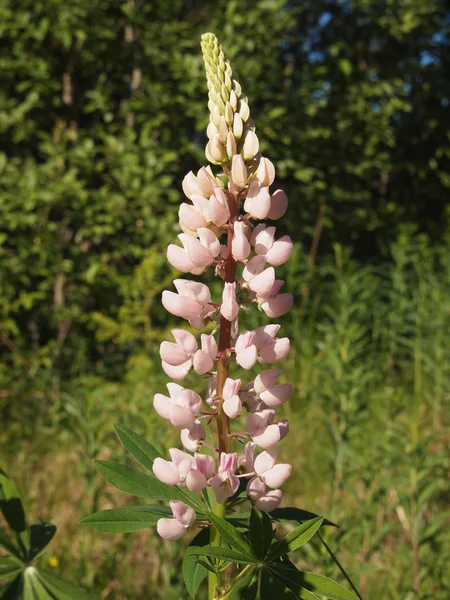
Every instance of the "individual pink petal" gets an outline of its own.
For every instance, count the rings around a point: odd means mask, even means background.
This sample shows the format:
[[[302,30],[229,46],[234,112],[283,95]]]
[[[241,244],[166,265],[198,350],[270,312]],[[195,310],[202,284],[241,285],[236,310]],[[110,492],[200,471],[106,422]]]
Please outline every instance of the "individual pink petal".
[[[187,331],[180,329],[172,329],[171,332],[177,343],[179,347],[183,349],[186,353],[190,355],[194,353],[197,349],[197,342],[195,336],[191,333]]]
[[[288,200],[286,195],[280,188],[272,194],[271,199],[271,206],[269,211],[267,215],[267,218],[274,220],[281,218],[286,212],[288,205]]]
[[[247,181],[247,169],[244,161],[241,155],[237,155],[235,154],[232,159],[231,174],[230,172],[231,179],[235,186],[239,189],[245,188]]]
[[[264,231],[266,229],[267,225],[263,223],[261,223],[254,227],[250,238],[250,242],[251,246],[254,246],[256,242],[256,239],[260,232]]]
[[[260,349],[258,353],[259,356],[262,361],[268,363],[274,363],[278,362],[286,357],[289,351],[290,347],[290,342],[288,338],[278,338],[271,343],[273,344],[269,344]]]
[[[229,418],[233,419],[240,415],[242,408],[242,403],[238,395],[234,395],[225,399],[222,406],[224,412]]]
[[[189,471],[189,472],[186,478],[186,484],[189,490],[194,492],[198,492],[204,489],[207,485],[207,481],[204,475],[199,471],[194,468]]]
[[[252,368],[256,362],[257,358],[257,351],[256,346],[253,345],[249,347],[236,353],[236,362],[243,368],[248,370]]]
[[[275,176],[275,169],[273,163],[268,159],[264,157],[261,157],[259,163],[256,173],[257,178],[261,184],[261,186],[269,186],[273,183]]]
[[[197,178],[191,170],[184,178],[182,183],[182,187],[183,191],[188,198],[195,194],[202,195],[201,190],[198,184]]]
[[[193,195],[191,198],[193,206],[196,210],[204,219],[206,224],[212,220],[210,218],[209,203],[208,199],[203,196],[199,195]],[[207,225],[202,225],[205,226]]]
[[[178,212],[180,225],[183,231],[187,230],[196,234],[198,229],[207,226],[207,222],[203,216],[191,205],[185,203],[181,203],[180,207]]]
[[[172,404],[169,409],[169,419],[173,426],[181,429],[190,428],[192,427],[195,421],[195,414],[188,409],[181,406],[175,405]]]
[[[163,341],[160,346],[159,354],[162,360],[170,365],[174,366],[178,366],[188,361],[190,357],[185,351],[176,344],[171,342]]]
[[[195,267],[190,258],[186,250],[174,244],[170,244],[167,249],[167,259],[170,264],[176,269],[184,273],[191,272]]]
[[[213,263],[214,258],[211,252],[197,239],[190,236],[186,234],[180,234],[178,237],[180,238],[188,253],[190,259],[195,266],[204,269]]]
[[[260,394],[268,389],[273,387],[277,379],[281,373],[281,369],[268,369],[258,374],[254,381],[254,389],[257,394]]]
[[[165,419],[169,419],[169,411],[171,404],[171,400],[165,396],[161,394],[157,393],[154,397],[153,404],[154,408],[159,415]]]
[[[236,352],[240,352],[245,349],[253,345],[253,341],[255,336],[255,331],[246,331],[238,336],[235,344],[235,348]]]
[[[263,254],[267,255],[274,243],[274,239],[276,228],[274,227],[267,227],[264,229],[260,230],[260,232],[256,235],[254,243],[254,249],[257,254]]]
[[[223,390],[222,393],[223,398],[228,398],[234,395],[238,394],[240,387],[241,383],[240,379],[236,380],[229,378],[227,378],[224,384]]]
[[[158,457],[154,460],[153,467],[153,472],[156,478],[162,482],[168,485],[177,485],[180,481],[180,475],[177,468],[173,463]]]
[[[270,425],[261,433],[252,436],[255,443],[262,448],[266,449],[271,447],[278,443],[281,439],[281,432],[279,427],[277,423],[273,423],[275,424]]]
[[[202,350],[198,350],[194,356],[193,362],[193,366],[195,370],[198,374],[204,374],[211,370],[214,364],[214,362],[212,358]]]
[[[261,391],[260,396],[261,400],[269,407],[275,407],[287,401],[290,397],[292,393],[292,384],[280,384],[274,386],[267,390]]]
[[[208,197],[212,194],[218,185],[217,181],[215,179],[209,166],[207,167],[201,167],[197,174],[197,181],[201,191],[202,195]]]
[[[166,290],[162,294],[162,304],[167,311],[176,316],[187,319],[191,319],[198,315],[200,311],[200,304],[191,299]]]
[[[191,389],[183,388],[176,396],[175,401],[178,405],[189,409],[195,414],[200,413],[202,408],[202,400],[199,394]],[[167,387],[169,387],[169,383]]]
[[[265,493],[266,487],[259,477],[254,477],[248,482],[246,490],[247,495],[252,502],[254,502]]]
[[[226,223],[230,217],[230,213],[227,201],[222,191],[218,189],[214,195],[212,195],[209,201],[209,209],[211,220],[216,226],[220,227]],[[225,205],[220,201],[219,191],[225,199]]]
[[[246,161],[251,159],[258,153],[259,147],[259,141],[257,135],[250,129],[248,129],[245,135],[244,142],[241,152],[243,157]]]
[[[247,194],[246,200],[244,204],[244,210],[250,214],[253,217],[257,219],[264,219],[267,215],[271,206],[271,198],[267,187],[261,187],[259,181],[255,180],[250,185]]]
[[[173,283],[175,287],[180,295],[189,298],[194,301],[203,306],[207,304],[211,301],[211,293],[207,285],[200,282],[190,280],[180,279],[175,279]]]
[[[254,469],[256,473],[260,476],[274,467],[276,459],[278,455],[278,449],[273,449],[267,451],[261,452],[256,458],[254,464]],[[264,479],[261,480],[265,481]]]
[[[256,445],[254,442],[247,442],[244,448],[238,456],[238,467],[245,472],[250,473],[254,471],[254,456]]]
[[[266,253],[267,262],[274,266],[278,266],[285,263],[290,257],[292,253],[293,248],[293,244],[289,236],[285,235],[274,243]]]
[[[259,327],[254,330],[254,340],[253,342],[258,349],[259,350],[266,345],[271,344],[276,335],[280,329],[280,325],[276,324],[270,324],[265,326]]]
[[[276,411],[272,409],[264,409],[264,410],[256,412],[248,416],[246,422],[245,428],[248,433],[253,436],[264,431],[273,421]]]
[[[278,507],[281,503],[283,496],[282,492],[279,490],[272,490],[261,496],[255,501],[254,506],[259,510],[265,512],[270,512]]]
[[[266,260],[265,255],[261,254],[262,255],[257,255],[251,258],[247,263],[243,271],[243,279],[249,283],[254,277],[258,275],[263,271]]]
[[[202,350],[207,354],[214,360],[217,358],[218,348],[216,340],[213,334],[208,335],[206,334],[201,334],[201,342]]]
[[[227,453],[223,452],[220,454],[219,465],[219,472],[226,471],[235,472],[237,465],[237,453]]]
[[[245,226],[244,222],[240,221],[236,221],[234,224],[234,236],[232,242],[232,254],[234,259],[238,261],[242,261],[247,258],[251,250],[250,244],[245,234]]]
[[[220,243],[217,237],[210,229],[206,228],[199,228],[198,231],[199,239],[202,245],[211,253],[214,258],[220,253]]]
[[[189,506],[181,501],[173,500],[169,503],[173,515],[176,520],[181,523],[186,527],[192,526],[195,521],[196,515],[194,509]]]
[[[290,477],[292,469],[291,465],[286,463],[287,464],[278,464],[267,470],[261,475],[261,479],[265,482],[267,486],[273,489],[280,487]]]
[[[239,487],[239,479],[234,475],[227,472],[221,472],[214,476],[210,481],[210,485],[216,495],[216,499],[219,504],[222,504],[226,499],[230,497],[236,492]]]
[[[270,292],[273,287],[275,280],[275,271],[273,267],[269,267],[256,276],[249,282],[249,286],[251,290],[258,294],[262,295],[266,295]]]
[[[196,419],[193,426],[189,429],[187,428],[182,430],[180,435],[181,441],[184,447],[188,450],[192,452],[196,452],[199,448],[201,444],[205,439],[206,435],[205,430],[203,426],[198,419]]]
[[[209,455],[196,453],[194,457],[194,462],[196,469],[200,471],[207,478],[205,479],[210,479],[214,474],[216,470],[216,466],[213,457]]]
[[[239,312],[239,306],[236,300],[236,283],[225,282],[224,285],[222,297],[222,302],[220,312],[223,317],[229,321],[233,321],[237,316]]]
[[[165,373],[171,378],[176,380],[180,380],[184,378],[189,372],[192,365],[192,359],[189,359],[187,362],[182,364],[183,365],[175,366],[170,365],[162,360],[162,367]]]
[[[273,298],[270,298],[261,304],[262,309],[266,315],[272,318],[276,318],[280,317],[284,315],[292,309],[293,303],[293,297],[291,293],[287,293],[277,295]]]
[[[186,532],[187,528],[181,523],[175,519],[166,518],[162,518],[158,520],[156,527],[158,534],[164,539],[169,541],[173,541],[181,538]]]

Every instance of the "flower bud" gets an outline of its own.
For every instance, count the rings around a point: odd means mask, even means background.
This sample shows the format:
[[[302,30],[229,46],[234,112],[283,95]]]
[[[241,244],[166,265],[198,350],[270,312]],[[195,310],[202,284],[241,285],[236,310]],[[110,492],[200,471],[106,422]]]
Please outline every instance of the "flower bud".
[[[206,147],[205,153],[211,158],[214,164],[219,164],[226,159],[226,154],[224,146],[220,140],[219,136],[215,136],[212,140],[209,141]]]
[[[233,125],[233,132],[237,141],[241,138],[243,131],[243,122],[241,117],[238,112],[234,114]]]
[[[230,131],[229,131],[227,136],[226,147],[227,154],[229,158],[231,158],[235,155],[237,151],[236,140],[232,132]]]
[[[236,155],[232,157],[231,178],[234,184],[239,190],[245,188],[247,180],[247,170],[243,159],[241,155]]]
[[[246,122],[248,119],[250,115],[250,111],[248,105],[244,100],[240,100],[240,102],[239,113],[243,121]]]
[[[224,116],[225,116],[225,120],[228,126],[231,126],[233,122],[233,116],[234,118],[233,110],[230,103],[228,102],[227,102],[225,107],[225,111]]]
[[[241,153],[242,153],[244,160],[248,160],[253,158],[258,152],[259,148],[259,141],[257,136],[252,130],[248,130],[245,136],[244,143]]]
[[[236,221],[234,224],[234,236],[232,242],[232,250],[233,258],[238,261],[242,261],[247,258],[251,250],[250,244],[245,234],[245,226],[244,222],[240,221]]]

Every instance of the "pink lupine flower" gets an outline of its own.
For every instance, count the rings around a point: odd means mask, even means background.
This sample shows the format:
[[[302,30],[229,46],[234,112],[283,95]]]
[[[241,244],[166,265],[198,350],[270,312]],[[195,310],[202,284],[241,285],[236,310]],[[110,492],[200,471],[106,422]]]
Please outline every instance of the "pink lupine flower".
[[[157,523],[157,533],[164,539],[172,541],[181,538],[186,532],[187,528],[194,524],[196,516],[194,509],[180,501],[170,501],[170,505],[174,519],[166,518],[159,519]]]
[[[186,478],[186,484],[189,490],[196,492],[199,492],[206,487],[209,479],[214,475],[216,467],[214,460],[211,456],[196,453],[190,470]]]
[[[244,448],[238,456],[238,467],[242,472],[246,473],[250,473],[254,472],[254,457],[256,446],[255,442],[249,442],[245,444]]]
[[[234,224],[234,236],[232,242],[232,252],[233,258],[237,261],[243,261],[247,258],[251,251],[251,247],[245,233],[245,223],[242,221],[236,221]]]
[[[162,293],[162,304],[167,311],[174,315],[188,320],[192,327],[198,329],[202,329],[205,325],[205,319],[210,315],[215,312],[215,308],[210,303],[211,299],[211,295],[207,286],[198,282],[180,279],[175,279],[174,284],[177,290],[178,294],[167,290]]]
[[[221,315],[225,317],[229,321],[233,321],[237,316],[239,312],[239,306],[236,300],[236,283],[231,283],[225,282],[224,285],[222,297],[222,302],[220,310]]]
[[[198,172],[196,177],[191,170],[184,178],[182,184],[183,191],[188,198],[192,200],[192,196],[197,195],[207,197],[211,196],[214,192],[216,188],[220,187],[220,183],[214,176],[209,166],[207,167],[202,167]]]
[[[257,476],[269,487],[275,489],[280,487],[290,476],[292,469],[291,464],[275,464],[278,453],[278,449],[270,449],[259,454],[254,461],[254,469]]]
[[[261,157],[258,166],[256,173],[256,178],[260,183],[262,187],[266,187],[270,186],[273,182],[275,177],[275,169],[273,163],[268,159],[264,157]]]
[[[153,467],[153,472],[156,478],[165,484],[173,486],[175,485],[184,484],[189,473],[193,466],[194,458],[188,454],[178,449],[172,448],[168,450],[171,457],[171,462],[159,457],[154,460]]]
[[[257,300],[262,309],[269,317],[276,318],[284,315],[292,308],[293,302],[293,296],[289,293],[278,294],[278,292],[285,282],[282,280],[275,280],[271,288],[268,292],[264,290],[265,291],[258,293],[256,289],[257,295]],[[250,287],[255,286],[255,280],[257,280],[257,285],[261,275],[270,270],[270,268],[265,271],[253,279],[250,283]]]
[[[265,219],[269,212],[271,207],[271,199],[268,187],[261,187],[260,181],[254,180],[249,187],[244,205],[244,210],[252,217],[258,219]]]
[[[197,235],[197,229],[206,227],[208,226],[208,222],[204,215],[194,206],[190,205],[186,203],[181,203],[178,214],[180,226],[183,232],[188,233],[192,235]],[[201,196],[197,198],[202,198]]]
[[[275,385],[275,382],[281,373],[281,371],[277,369],[270,369],[260,373],[254,380],[254,391],[269,408],[273,408],[287,401],[292,393],[292,384],[279,384]]]
[[[248,284],[250,289],[258,295],[256,296],[264,298],[270,296],[274,287],[275,283],[275,271],[273,267],[269,267],[268,269],[263,270],[258,274],[251,279]]]
[[[250,414],[246,422],[246,431],[251,435],[254,442],[259,446],[263,448],[269,448],[280,442],[288,433],[288,421],[285,419],[274,423],[275,411],[274,409],[263,409],[263,410]]]
[[[217,343],[213,335],[201,334],[201,350],[199,350],[194,354],[193,361],[193,366],[196,372],[200,374],[204,374],[211,370],[217,357],[218,350]]]
[[[281,490],[272,490],[266,493],[266,486],[259,477],[255,477],[250,480],[247,486],[247,495],[255,507],[259,510],[266,512],[270,512],[279,506],[283,497]]]
[[[264,254],[268,263],[275,267],[285,263],[290,258],[293,249],[293,245],[290,237],[286,235],[276,241],[274,239],[276,228],[272,226],[268,227],[264,225],[259,225],[254,230],[251,238],[251,242],[254,247],[256,254]]]
[[[238,364],[245,369],[251,369],[257,361],[257,349],[254,340],[255,332],[251,331],[246,331],[237,338],[235,346],[236,360],[237,364]]]
[[[223,410],[228,417],[232,419],[237,417],[241,413],[242,407],[242,403],[239,397],[238,393],[240,388],[241,380],[234,380],[228,377],[225,382],[222,394],[223,400],[223,404],[222,406]]]
[[[196,452],[200,447],[205,439],[206,435],[204,427],[197,418],[191,428],[186,428],[181,430],[180,437],[182,443],[185,448],[191,452]]]
[[[236,188],[241,189],[245,188],[247,181],[247,169],[241,155],[235,155],[232,159],[232,165],[230,175],[232,181],[236,187]]]
[[[288,200],[286,194],[282,190],[278,189],[272,194],[271,199],[271,206],[269,211],[267,215],[267,218],[274,220],[281,218],[285,214],[287,210],[288,204]]]
[[[195,421],[196,415],[200,414],[202,409],[202,401],[200,397],[196,392],[186,389],[179,385],[174,383],[168,383],[167,387],[170,397],[165,396],[159,393],[154,396],[154,407],[158,414],[164,418],[170,420],[173,426],[183,429],[193,427]]]
[[[217,502],[220,504],[224,503],[226,499],[232,496],[236,492],[239,487],[239,480],[235,474],[237,463],[237,454],[235,453],[229,454],[221,452],[218,473],[211,479],[210,484],[211,487],[215,493]]]
[[[168,375],[174,379],[183,379],[187,374],[192,366],[193,355],[197,350],[197,342],[194,336],[190,333],[186,331],[174,328],[171,332],[177,343],[174,343],[165,341],[160,344],[160,354],[162,361],[162,365],[163,369]]]
[[[257,349],[258,358],[260,362],[271,363],[275,363],[285,358],[289,352],[290,346],[290,340],[287,338],[275,338],[276,334],[280,328],[280,325],[274,324],[270,324],[270,325],[259,327],[254,332],[253,342]]]
[[[216,226],[220,227],[226,223],[230,217],[230,213],[228,203],[225,194],[221,188],[216,188],[214,194],[210,196],[209,205],[209,209],[210,219]]]
[[[244,159],[245,160],[249,160],[253,158],[258,152],[259,148],[259,142],[258,138],[254,132],[250,129],[245,133],[244,143],[242,148],[241,153]]]

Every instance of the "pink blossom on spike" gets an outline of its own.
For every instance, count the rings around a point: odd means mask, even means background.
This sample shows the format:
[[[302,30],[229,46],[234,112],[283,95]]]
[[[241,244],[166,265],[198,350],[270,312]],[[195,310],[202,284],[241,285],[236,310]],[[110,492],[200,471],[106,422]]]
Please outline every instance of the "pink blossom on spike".
[[[186,389],[175,383],[168,383],[167,387],[170,396],[168,397],[158,393],[154,397],[154,407],[158,414],[164,418],[169,420],[176,427],[183,429],[193,427],[196,415],[200,414],[202,407],[202,401],[200,397],[196,392]]]
[[[266,486],[259,477],[254,477],[247,485],[247,495],[256,508],[261,511],[268,512],[272,511],[280,505],[282,498],[282,492],[279,490],[273,490],[266,493]]]
[[[278,450],[274,449],[272,450],[264,451],[257,456],[254,463],[254,469],[256,473],[265,484],[274,489],[280,487],[289,478],[292,469],[290,464],[280,464],[276,465],[275,462],[278,454]]]
[[[259,163],[256,173],[256,177],[262,186],[266,187],[270,186],[273,182],[275,177],[275,169],[273,163],[268,159],[264,157],[261,157]]]
[[[218,350],[216,341],[213,335],[201,334],[201,344],[202,348],[196,352],[193,358],[193,366],[197,373],[204,374],[211,370],[217,357]]]
[[[181,430],[180,437],[182,443],[185,448],[191,452],[196,452],[199,448],[204,440],[206,435],[204,428],[198,419],[196,419],[192,427]]]
[[[293,247],[292,241],[289,236],[285,235],[273,244],[269,250],[266,255],[267,260],[271,265],[276,266],[283,264],[288,261],[292,253]]]
[[[192,235],[196,235],[197,229],[203,227],[207,227],[207,222],[203,216],[193,206],[183,203],[180,206],[178,216],[179,214],[179,221],[181,229],[186,233],[190,233]]]
[[[285,214],[287,210],[288,204],[288,200],[286,195],[283,191],[279,189],[274,192],[271,197],[271,206],[269,211],[267,215],[267,218],[274,220],[281,218]]]
[[[162,295],[162,303],[166,310],[174,315],[188,320],[193,327],[197,329],[202,329],[205,325],[205,319],[215,311],[215,308],[210,304],[211,298],[210,292],[207,286],[201,283],[197,282],[180,279],[175,279],[174,284],[177,290],[178,294],[165,290]]]
[[[255,333],[252,331],[246,331],[237,338],[235,346],[236,361],[243,369],[251,369],[257,361],[257,348],[254,342],[254,337]]]
[[[247,263],[243,271],[243,279],[248,283],[263,271],[266,261],[266,257],[263,255],[256,255],[250,259]]]
[[[228,377],[225,382],[222,394],[223,400],[223,404],[222,406],[223,410],[228,417],[232,419],[237,417],[241,413],[242,407],[242,403],[240,399],[238,393],[240,388],[241,380],[234,380]]]
[[[234,236],[232,242],[232,252],[233,258],[237,261],[244,261],[248,256],[251,250],[250,244],[245,234],[245,226],[244,222],[240,221],[236,221],[234,224]]]
[[[241,155],[235,155],[232,159],[232,165],[230,175],[232,181],[236,187],[236,188],[241,189],[245,188],[247,181],[247,169],[245,165],[244,161]]]
[[[246,473],[250,473],[254,471],[254,457],[256,446],[255,442],[247,442],[244,448],[238,456],[238,466],[241,471]]]
[[[250,185],[248,190],[246,199],[244,203],[244,210],[252,217],[258,219],[265,219],[271,207],[271,198],[267,187],[261,187],[259,181],[254,180]]]
[[[235,474],[237,463],[237,453],[228,454],[226,453],[221,453],[220,458],[220,462],[218,472],[210,481],[210,485],[215,493],[217,502],[221,504],[235,493],[239,487],[239,480]]]
[[[236,283],[231,283],[225,282],[223,290],[222,301],[220,312],[223,317],[229,321],[233,321],[237,316],[239,312],[239,306],[236,300]]]
[[[195,512],[191,507],[180,501],[170,501],[170,505],[174,519],[164,518],[157,521],[157,533],[163,538],[167,540],[176,540],[183,536],[189,526],[193,525],[196,517]]]
[[[262,432],[252,436],[255,443],[259,446],[263,448],[270,448],[278,443],[287,435],[288,431],[288,420],[283,420],[272,424],[265,428]]]
[[[268,267],[270,268],[264,270],[250,280],[249,285],[250,289],[256,293],[259,299],[260,296],[264,298],[271,295],[271,290],[273,289],[275,281],[275,271],[273,267]]]
[[[268,289],[268,285],[263,289],[264,282],[268,284],[270,281],[266,276],[266,282],[261,277],[262,275],[274,267],[270,267],[251,281],[249,285],[257,294],[257,300],[262,309],[269,317],[276,318],[284,315],[292,308],[293,302],[293,297],[291,293],[278,294],[278,292],[285,282],[282,280],[274,280],[270,289]],[[256,286],[261,281],[259,288],[263,291],[258,291],[258,289],[254,289],[256,281]],[[273,279],[275,277],[273,269]]]
[[[221,188],[216,188],[215,193],[210,197],[209,204],[209,209],[210,219],[215,225],[219,227],[223,225],[229,220],[230,214],[228,203],[225,194]]]

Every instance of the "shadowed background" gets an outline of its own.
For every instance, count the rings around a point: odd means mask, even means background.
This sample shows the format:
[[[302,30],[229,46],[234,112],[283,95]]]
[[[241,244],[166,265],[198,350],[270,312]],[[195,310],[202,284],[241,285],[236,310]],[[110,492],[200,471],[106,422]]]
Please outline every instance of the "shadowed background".
[[[281,457],[292,460],[295,474],[286,486],[287,501],[339,522],[340,530],[327,532],[328,539],[367,600],[447,600],[450,590],[449,479],[450,341],[449,197],[450,185],[450,12],[444,0],[187,1],[18,0],[0,5],[0,455],[5,469],[15,478],[33,514],[57,523],[59,532],[44,559],[52,569],[106,599],[185,598],[179,567],[185,542],[163,544],[151,530],[117,537],[80,528],[79,519],[96,510],[125,504],[131,500],[102,481],[92,464],[93,457],[123,460],[125,455],[111,427],[119,422],[168,447],[177,442],[174,432],[152,412],[152,394],[165,388],[157,347],[176,321],[161,308],[160,295],[176,275],[165,260],[165,248],[178,234],[177,215],[183,175],[205,163],[207,93],[199,42],[204,31],[215,31],[248,98],[263,152],[277,167],[275,186],[285,189],[291,205],[278,227],[296,241],[295,252],[283,275],[296,300],[294,310],[281,321],[294,346],[283,372],[296,391],[285,413],[291,421],[291,433],[281,447]],[[337,577],[330,559],[312,543],[295,557],[301,567]],[[245,319],[248,327],[263,323],[256,310]],[[201,389],[194,376],[186,382]]]

